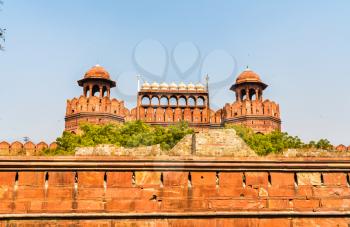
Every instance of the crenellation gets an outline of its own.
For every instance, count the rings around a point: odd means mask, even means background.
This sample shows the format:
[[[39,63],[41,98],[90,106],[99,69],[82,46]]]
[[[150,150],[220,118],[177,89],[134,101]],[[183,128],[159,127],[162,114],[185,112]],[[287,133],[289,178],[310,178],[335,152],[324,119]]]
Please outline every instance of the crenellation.
[[[43,141],[36,144],[30,141],[25,142],[24,144],[18,141],[15,141],[11,143],[11,144],[3,140],[0,144],[0,155],[18,155],[18,154],[30,156],[35,155],[37,155],[42,151],[46,149],[53,149],[57,148],[57,143],[53,142],[49,145]]]

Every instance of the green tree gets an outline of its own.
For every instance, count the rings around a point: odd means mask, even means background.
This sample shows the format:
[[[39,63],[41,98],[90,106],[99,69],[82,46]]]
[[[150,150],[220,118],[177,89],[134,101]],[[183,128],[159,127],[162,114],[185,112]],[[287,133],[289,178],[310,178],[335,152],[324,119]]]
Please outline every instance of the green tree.
[[[87,124],[87,123],[80,125],[81,134],[77,135],[69,132],[64,132],[61,137],[57,138],[58,149],[54,151],[46,151],[46,154],[70,154],[74,154],[74,151],[77,147],[94,146],[101,144],[112,144],[117,146],[130,147],[146,146],[159,144],[164,151],[170,149],[186,135],[193,133],[193,131],[186,122],[180,122],[174,125],[168,127],[156,126],[151,126],[141,121],[132,121],[121,125],[113,124],[99,125]]]
[[[238,125],[231,125],[227,128],[235,128],[237,135],[241,137],[248,145],[252,149],[259,155],[266,155],[270,153],[277,153],[281,152],[286,149],[294,148],[295,149],[302,148],[315,145],[315,147],[323,147],[323,149],[327,149],[332,146],[328,140],[320,140],[317,144],[315,143],[304,144],[299,137],[295,136],[291,136],[284,132],[275,131],[267,134],[262,134],[256,133],[251,129],[244,126]]]
[[[321,139],[316,143],[315,147],[316,145],[316,148],[320,149],[329,150],[333,148],[333,147],[329,140],[325,139]]]

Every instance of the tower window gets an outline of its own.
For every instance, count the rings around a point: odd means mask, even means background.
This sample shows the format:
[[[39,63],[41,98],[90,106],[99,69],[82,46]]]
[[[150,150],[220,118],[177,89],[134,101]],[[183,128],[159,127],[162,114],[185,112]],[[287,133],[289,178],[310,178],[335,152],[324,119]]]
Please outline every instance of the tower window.
[[[99,90],[99,86],[98,85],[94,85],[92,91],[92,96],[99,96],[100,95],[99,92],[100,94]]]

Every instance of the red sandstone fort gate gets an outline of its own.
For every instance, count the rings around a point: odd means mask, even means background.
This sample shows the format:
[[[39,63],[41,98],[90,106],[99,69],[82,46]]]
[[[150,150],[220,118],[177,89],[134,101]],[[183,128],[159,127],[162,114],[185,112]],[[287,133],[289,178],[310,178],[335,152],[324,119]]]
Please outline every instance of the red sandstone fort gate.
[[[236,93],[236,99],[232,104],[227,104],[221,109],[215,111],[210,108],[208,82],[205,86],[200,83],[195,85],[191,83],[187,84],[181,83],[177,84],[173,83],[168,84],[164,82],[160,84],[156,82],[150,84],[146,82],[142,85],[137,95],[137,106],[129,111],[124,105],[124,101],[119,100],[110,97],[110,89],[116,86],[116,83],[111,79],[109,74],[103,67],[96,65],[86,72],[84,78],[78,81],[79,86],[83,86],[83,93],[80,97],[67,100],[66,119],[65,131],[77,132],[80,122],[88,122],[98,124],[102,124],[111,122],[120,123],[131,120],[141,120],[150,124],[157,125],[165,125],[174,124],[180,121],[187,121],[192,127],[199,128],[213,128],[222,127],[226,124],[242,124],[252,128],[256,132],[265,133],[281,129],[281,125],[279,105],[267,99],[263,100],[263,90],[267,87],[256,73],[249,69],[244,70],[237,78],[236,82],[230,89]]]

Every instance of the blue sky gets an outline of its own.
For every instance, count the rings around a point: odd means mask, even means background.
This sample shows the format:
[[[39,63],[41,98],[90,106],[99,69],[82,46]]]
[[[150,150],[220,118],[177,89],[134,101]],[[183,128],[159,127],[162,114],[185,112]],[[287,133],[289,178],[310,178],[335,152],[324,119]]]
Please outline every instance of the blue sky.
[[[350,97],[348,87],[350,83],[350,25],[350,1],[254,1],[250,0],[234,1],[122,1],[62,0],[58,1],[36,0],[4,0],[0,17],[0,26],[7,28],[5,51],[0,53],[0,75],[1,79],[0,100],[0,140],[16,140],[27,136],[36,142],[42,140],[50,142],[60,135],[63,129],[66,99],[81,95],[81,90],[76,83],[91,66],[99,64],[105,67],[117,82],[117,88],[112,91],[112,96],[125,99],[129,108],[135,104],[136,74],[141,73],[145,80],[199,82],[207,72],[210,76],[212,108],[218,108],[234,100],[234,94],[228,89],[238,73],[247,66],[256,71],[269,86],[264,95],[280,104],[284,130],[305,140],[328,138],[335,144],[343,143],[350,145],[349,127]]]

